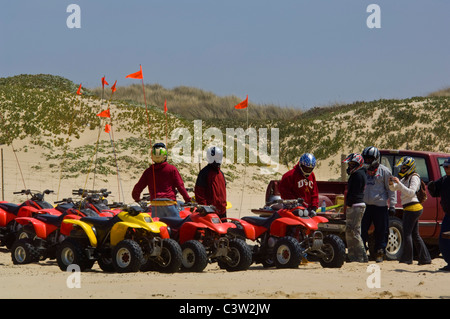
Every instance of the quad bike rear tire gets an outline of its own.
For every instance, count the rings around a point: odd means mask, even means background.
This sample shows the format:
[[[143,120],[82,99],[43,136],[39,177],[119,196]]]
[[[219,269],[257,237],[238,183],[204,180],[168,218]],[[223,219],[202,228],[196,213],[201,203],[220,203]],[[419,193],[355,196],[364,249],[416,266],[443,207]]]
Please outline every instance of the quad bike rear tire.
[[[343,241],[339,236],[333,234],[329,234],[324,237],[323,242],[322,249],[327,255],[320,259],[320,263],[322,267],[327,268],[341,268],[344,263],[345,259],[345,245]]]
[[[14,264],[27,264],[39,261],[40,257],[40,253],[38,249],[34,246],[32,240],[27,238],[23,238],[15,241],[11,248],[11,257]]]
[[[92,263],[86,255],[83,247],[78,240],[70,238],[66,238],[58,247],[56,253],[56,258],[58,265],[62,271],[66,271],[69,265],[74,264],[78,265],[80,271],[83,271],[91,267],[92,267]]]
[[[182,255],[182,259],[181,270],[189,272],[202,272],[206,267],[208,263],[208,259],[206,250],[202,244],[198,241],[194,240],[189,240],[181,245]]]
[[[142,250],[138,243],[133,240],[126,239],[121,241],[113,248],[112,255],[112,263],[114,268],[116,272],[121,273],[138,272],[142,266],[144,258]]]
[[[249,246],[245,242],[244,240],[238,238],[229,240],[229,246],[230,250],[227,256],[232,260],[228,261],[225,259],[219,259],[218,261],[219,267],[225,269],[230,272],[247,270],[253,262],[252,257],[252,252]]]
[[[156,270],[162,273],[172,273],[176,272],[180,269],[182,262],[182,251],[180,246],[175,240],[166,238],[167,239],[163,239],[162,251],[160,256],[154,259],[154,266]]]
[[[299,243],[295,238],[288,236],[278,239],[274,247],[274,255],[273,259],[276,267],[279,268],[297,268],[301,262],[302,256],[302,249]]]

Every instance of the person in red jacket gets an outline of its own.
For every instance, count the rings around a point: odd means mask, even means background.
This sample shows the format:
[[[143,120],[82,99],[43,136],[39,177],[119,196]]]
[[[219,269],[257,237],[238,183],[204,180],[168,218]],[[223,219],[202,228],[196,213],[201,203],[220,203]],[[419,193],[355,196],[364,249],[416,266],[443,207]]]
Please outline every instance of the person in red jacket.
[[[176,167],[167,162],[167,150],[164,143],[156,143],[152,148],[151,157],[154,163],[150,167],[146,169],[137,183],[134,187],[132,193],[132,197],[136,202],[140,201],[141,192],[147,187],[150,195],[151,200],[161,199],[162,198],[176,201],[176,190],[180,193],[186,203],[192,201],[184,186],[184,183]],[[164,209],[161,207],[157,207],[158,214],[152,211],[153,217],[174,216],[179,216],[179,211],[173,208],[168,209]]]
[[[216,207],[219,218],[226,218],[226,208],[227,204],[226,195],[226,183],[224,175],[220,168],[223,157],[223,152],[221,148],[213,146],[207,150],[207,157],[208,165],[201,170],[197,178],[195,188],[194,190],[197,203],[204,205],[212,205]]]
[[[296,199],[300,198],[304,199],[304,204],[308,210],[310,216],[316,216],[316,211],[319,205],[319,193],[318,188],[313,170],[316,164],[316,160],[312,153],[304,153],[300,158],[298,163],[294,167],[294,168],[285,173],[279,183],[279,191],[282,199]]]

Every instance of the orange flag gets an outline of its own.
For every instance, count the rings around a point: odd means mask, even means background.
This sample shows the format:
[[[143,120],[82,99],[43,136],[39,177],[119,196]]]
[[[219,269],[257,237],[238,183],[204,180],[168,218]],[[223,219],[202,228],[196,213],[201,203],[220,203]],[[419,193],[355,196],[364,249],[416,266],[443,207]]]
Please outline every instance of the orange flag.
[[[117,79],[111,88],[113,94],[116,90],[116,87]]]
[[[246,99],[233,107],[235,107],[235,109],[244,109],[248,107],[248,94],[246,98]]]
[[[165,100],[164,107],[164,113],[167,113],[167,109],[168,111],[167,106],[167,100]]]
[[[97,115],[97,116],[102,117],[106,117],[110,118],[110,109],[106,109],[108,110],[105,110],[101,112],[98,114]]]
[[[105,77],[106,76],[102,77],[101,82],[102,80],[102,86],[104,89],[105,84],[108,85],[109,85],[107,81],[106,82]]]
[[[141,79],[143,79],[142,68],[142,66],[140,66],[140,71],[138,71],[134,73],[127,75],[126,78]]]
[[[81,90],[82,85],[80,84],[78,89],[76,93],[78,95],[82,95]]]
[[[105,124],[105,129],[104,129],[106,133],[109,133],[111,129],[111,126],[109,124]]]

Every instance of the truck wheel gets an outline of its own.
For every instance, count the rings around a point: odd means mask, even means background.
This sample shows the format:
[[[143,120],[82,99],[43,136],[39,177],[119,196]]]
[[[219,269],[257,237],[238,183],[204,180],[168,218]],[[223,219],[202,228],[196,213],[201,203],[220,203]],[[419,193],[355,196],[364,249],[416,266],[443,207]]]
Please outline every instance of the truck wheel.
[[[327,268],[340,268],[344,264],[345,258],[345,245],[342,239],[336,235],[330,234],[325,236],[323,240],[322,251],[325,252],[325,256],[319,260],[322,267]]]
[[[131,272],[138,272],[143,262],[143,253],[141,248],[138,243],[130,239],[126,239],[121,241],[113,248],[112,257],[112,263],[114,268],[116,272],[120,273]]]
[[[23,238],[15,241],[11,248],[11,257],[14,264],[26,264],[39,261],[40,255],[39,251],[33,244],[31,240],[27,238]]]
[[[182,252],[179,244],[175,240],[166,238],[167,239],[163,239],[162,251],[160,256],[155,259],[155,267],[157,271],[164,273],[173,273],[179,270],[181,266],[182,262]]]
[[[197,272],[201,272],[206,268],[208,261],[206,249],[204,247],[199,241],[194,240],[190,240],[181,245],[182,255],[182,261],[181,270],[184,271]]]
[[[59,268],[63,271],[66,271],[69,265],[74,264],[78,265],[81,271],[86,270],[88,263],[89,265],[89,261],[85,253],[83,247],[78,241],[71,238],[68,238],[62,242],[57,249],[56,253],[56,257]]]
[[[403,235],[403,231],[402,220],[396,217],[390,217],[389,220],[389,229],[388,240],[386,250],[386,258],[389,260],[397,260],[400,258],[403,248],[404,244]]]
[[[275,266],[278,268],[296,268],[300,264],[302,256],[301,252],[302,250],[300,245],[298,241],[292,237],[287,236],[285,237],[279,238],[274,247],[274,251],[275,255],[274,258]]]

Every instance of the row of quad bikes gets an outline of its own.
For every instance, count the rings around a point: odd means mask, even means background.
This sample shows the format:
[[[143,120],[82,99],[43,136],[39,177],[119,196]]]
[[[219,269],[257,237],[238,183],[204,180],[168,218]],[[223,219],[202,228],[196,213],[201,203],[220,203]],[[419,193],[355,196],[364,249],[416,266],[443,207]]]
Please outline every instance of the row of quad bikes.
[[[0,245],[5,245],[11,252],[11,257],[14,264],[38,262],[47,258],[56,259],[61,270],[66,271],[70,265],[75,264],[83,271],[92,268],[96,261],[102,270],[109,272],[132,272],[152,270],[167,273],[181,271],[201,272],[210,262],[217,262],[220,268],[230,271],[240,271],[248,269],[252,263],[261,263],[264,267],[295,268],[304,260],[319,261],[323,267],[338,268],[343,265],[345,258],[345,244],[339,237],[331,234],[324,236],[318,229],[319,223],[329,222],[326,218],[319,216],[309,217],[306,210],[302,205],[302,200],[282,200],[266,205],[265,216],[247,216],[240,219],[232,218],[220,219],[213,206],[197,205],[179,206],[180,217],[155,217],[158,207],[177,204],[173,201],[163,200],[148,202],[148,198],[135,206],[127,206],[120,203],[107,204],[106,197],[111,193],[106,190],[89,190],[79,189],[72,192],[81,198],[75,202],[71,197],[55,203],[56,207],[45,201],[44,196],[54,191],[48,190],[41,192],[26,190],[14,193],[32,196],[20,205],[0,201]]]

